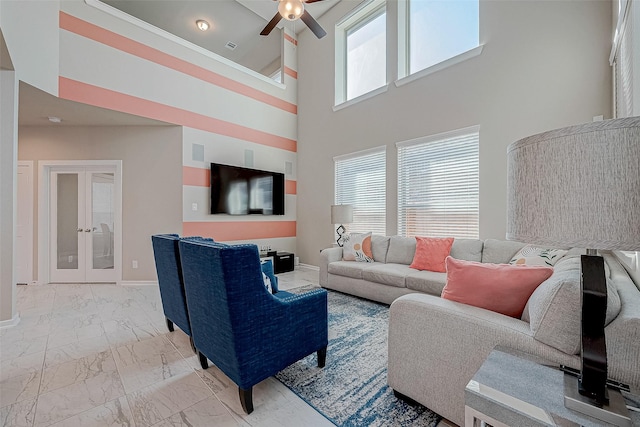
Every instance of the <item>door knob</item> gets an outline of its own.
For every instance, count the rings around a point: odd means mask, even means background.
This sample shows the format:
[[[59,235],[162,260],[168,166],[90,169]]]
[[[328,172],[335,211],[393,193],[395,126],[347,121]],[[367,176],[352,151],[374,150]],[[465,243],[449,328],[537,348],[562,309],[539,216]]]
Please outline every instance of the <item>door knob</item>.
[[[81,228],[77,228],[77,232],[81,232],[84,230]]]
[[[87,232],[91,232],[91,230],[92,229],[88,228],[83,231]]]

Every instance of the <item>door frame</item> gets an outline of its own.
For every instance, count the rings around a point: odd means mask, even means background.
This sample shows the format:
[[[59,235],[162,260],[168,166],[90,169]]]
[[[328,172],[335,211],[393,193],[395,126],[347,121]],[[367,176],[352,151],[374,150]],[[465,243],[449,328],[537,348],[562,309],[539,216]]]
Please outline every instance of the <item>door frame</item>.
[[[62,167],[115,167],[114,182],[115,193],[114,244],[114,275],[118,285],[122,280],[122,160],[68,160],[52,161],[38,161],[38,283],[45,284],[50,283],[50,240],[51,226],[50,222],[51,216],[50,193],[50,174],[52,169]]]
[[[30,178],[30,184],[28,189],[26,189],[28,193],[24,208],[25,208],[26,222],[28,226],[26,229],[26,239],[25,241],[28,254],[27,261],[27,270],[26,275],[28,284],[33,282],[34,243],[33,238],[35,228],[34,219],[34,161],[30,160],[26,161],[17,161],[17,168],[18,172],[23,167]],[[20,200],[23,195],[18,194],[17,199],[17,203],[20,204]]]

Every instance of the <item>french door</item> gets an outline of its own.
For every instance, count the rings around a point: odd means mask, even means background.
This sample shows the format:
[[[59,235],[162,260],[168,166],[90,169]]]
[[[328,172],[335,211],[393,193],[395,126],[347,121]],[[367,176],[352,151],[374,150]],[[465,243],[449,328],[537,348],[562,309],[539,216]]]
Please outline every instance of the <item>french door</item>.
[[[49,238],[50,272],[49,281],[58,283],[97,282],[117,282],[119,278],[118,258],[115,250],[114,237],[120,224],[118,217],[119,186],[116,180],[116,166],[59,166],[50,168],[49,179],[50,234]]]

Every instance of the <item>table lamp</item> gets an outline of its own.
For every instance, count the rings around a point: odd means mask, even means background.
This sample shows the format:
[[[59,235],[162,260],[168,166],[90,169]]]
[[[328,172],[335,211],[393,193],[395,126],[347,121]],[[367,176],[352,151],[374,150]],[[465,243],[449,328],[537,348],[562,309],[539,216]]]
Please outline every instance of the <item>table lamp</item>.
[[[346,205],[331,205],[331,223],[335,225],[336,224],[340,225],[336,228],[336,232],[338,236],[336,243],[341,247],[344,245],[343,236],[346,230],[343,224],[348,224],[353,222],[353,205],[344,204]]]
[[[632,425],[620,391],[606,388],[607,363],[604,327],[607,303],[607,291],[603,257],[597,255],[597,249],[640,251],[640,116],[596,122],[554,130],[525,138],[510,145],[507,150],[508,169],[507,194],[507,239],[542,245],[587,248],[587,255],[581,256],[581,371],[578,379],[565,375],[565,407],[616,425]]]

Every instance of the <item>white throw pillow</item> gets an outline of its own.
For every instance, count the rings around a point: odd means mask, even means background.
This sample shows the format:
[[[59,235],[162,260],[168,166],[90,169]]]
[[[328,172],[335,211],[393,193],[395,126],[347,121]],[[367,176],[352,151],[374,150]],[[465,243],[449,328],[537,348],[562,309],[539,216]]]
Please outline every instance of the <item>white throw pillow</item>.
[[[368,232],[369,233],[351,233],[345,236],[343,248],[343,261],[374,262],[372,251],[371,237],[372,233]]]
[[[530,265],[553,266],[569,251],[560,249],[552,249],[542,248],[530,245],[527,245],[517,252],[508,264],[515,265]]]
[[[265,287],[269,292],[269,293],[273,293],[272,291],[272,287],[270,278],[263,272],[262,274]]]

